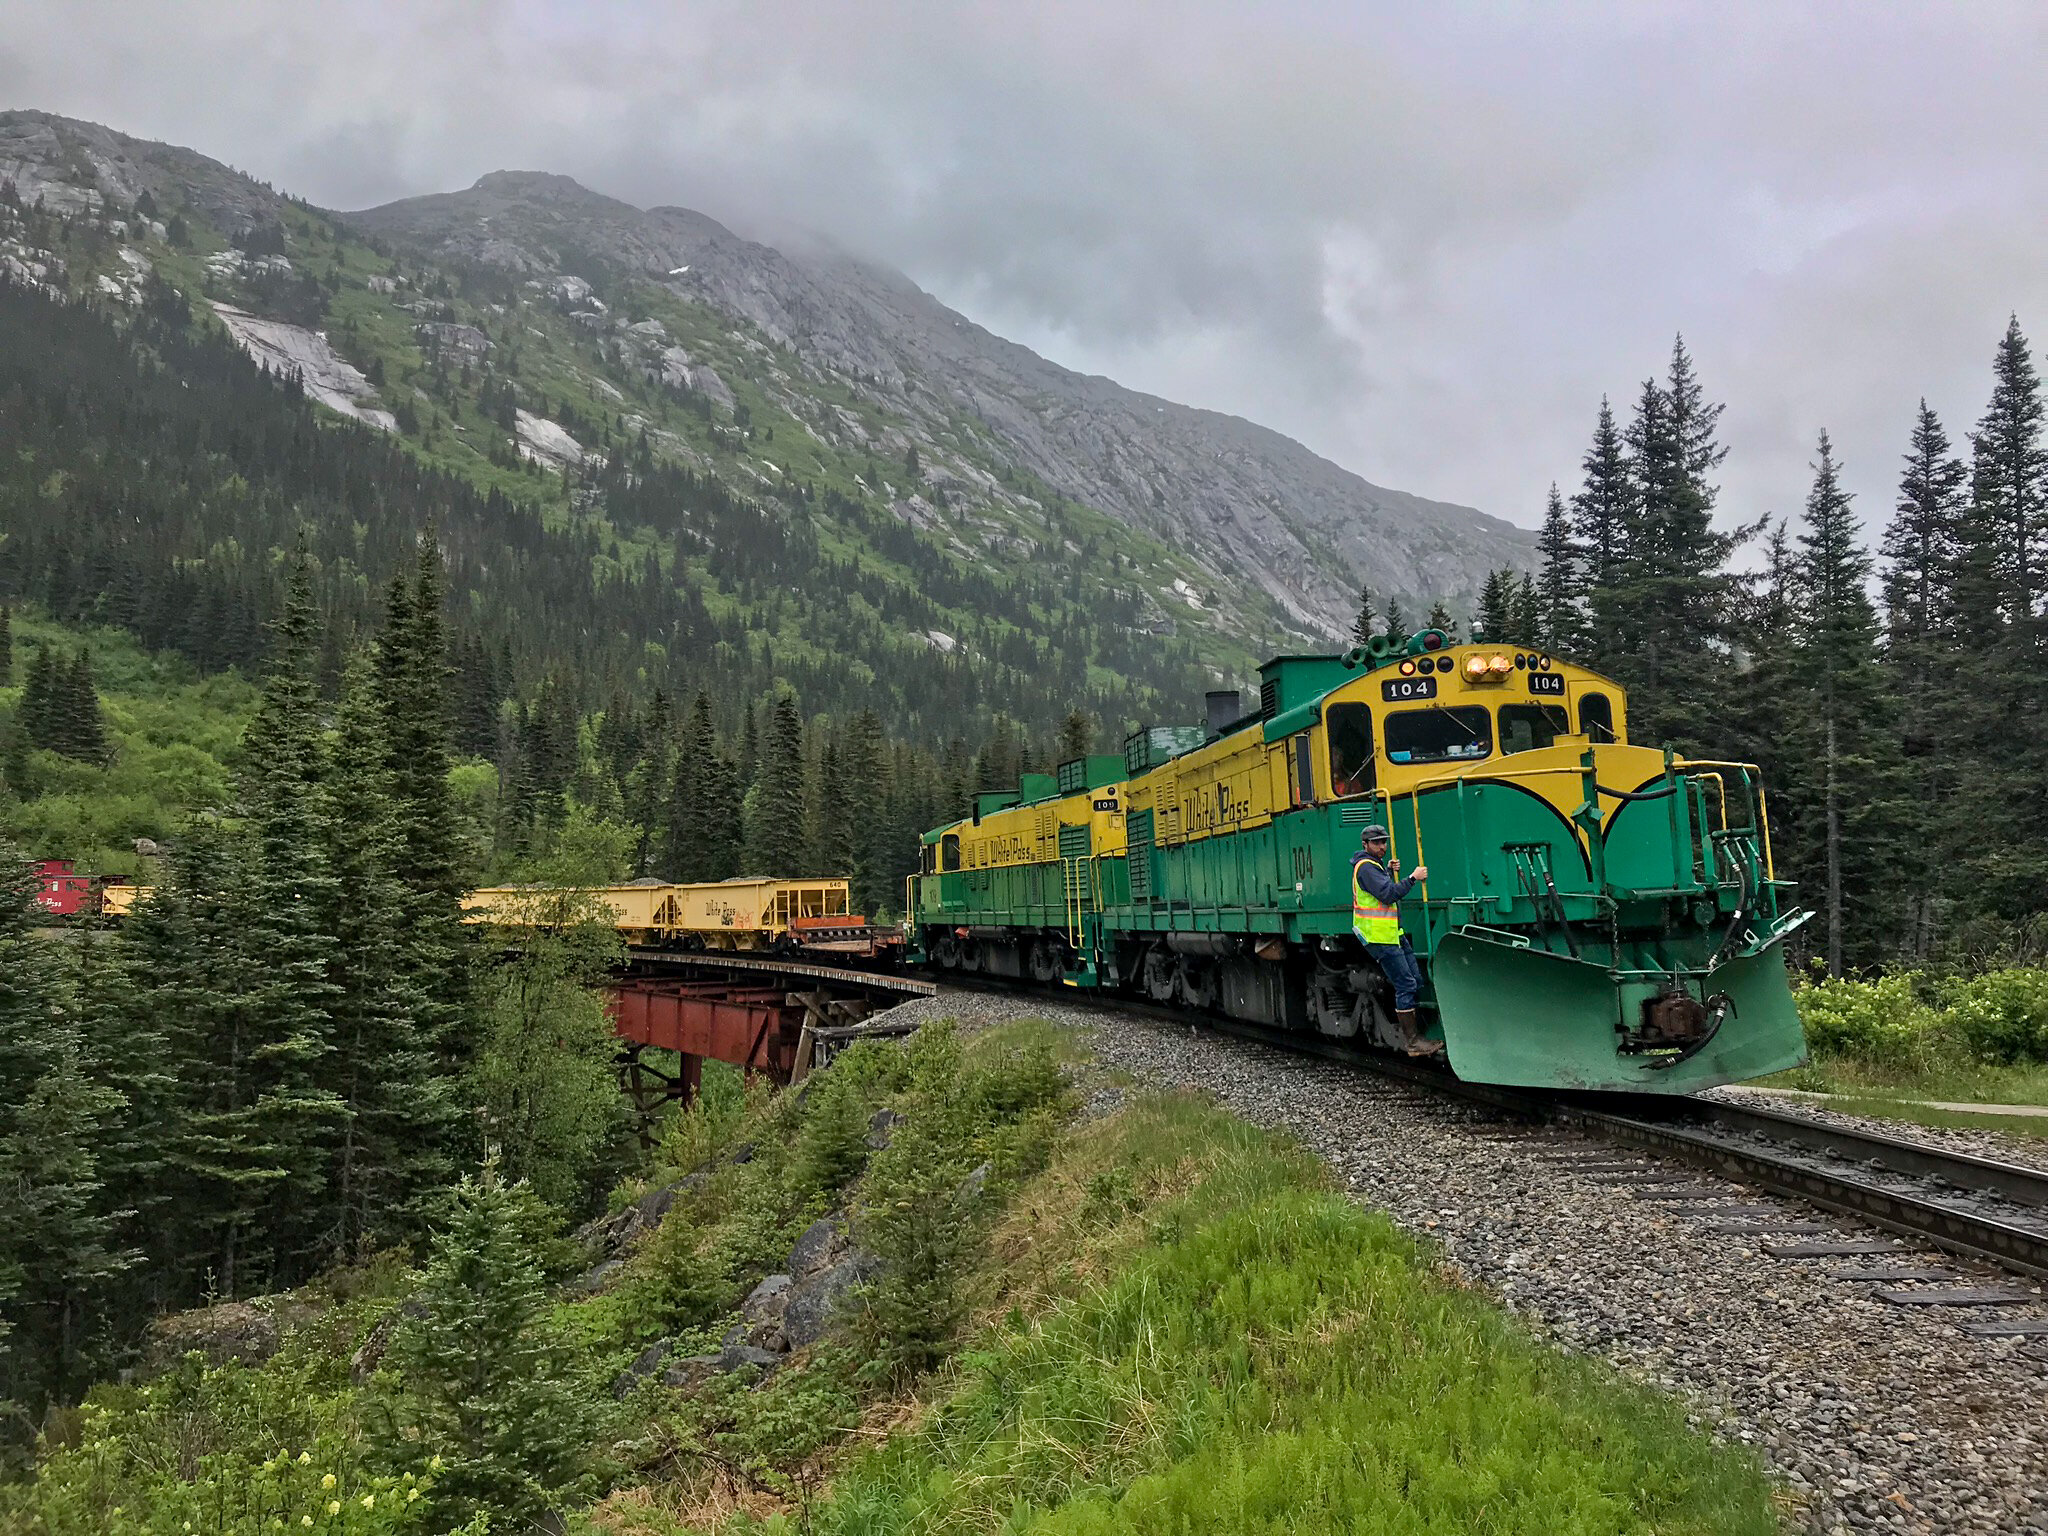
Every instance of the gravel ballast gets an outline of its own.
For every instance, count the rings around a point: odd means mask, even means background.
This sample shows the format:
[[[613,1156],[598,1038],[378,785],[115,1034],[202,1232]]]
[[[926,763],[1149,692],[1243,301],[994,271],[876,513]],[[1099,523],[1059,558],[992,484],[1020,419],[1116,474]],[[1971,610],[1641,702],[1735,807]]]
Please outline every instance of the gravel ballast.
[[[1091,1032],[1098,1062],[1154,1084],[1200,1090],[1253,1123],[1290,1131],[1330,1164],[1354,1196],[1435,1246],[1451,1276],[1486,1289],[1561,1346],[1603,1356],[1633,1377],[1680,1394],[1715,1432],[1755,1445],[1800,1501],[1795,1526],[1819,1532],[2048,1532],[2048,1341],[1971,1337],[1960,1325],[1986,1316],[2047,1315],[2038,1285],[1908,1245],[1879,1257],[1771,1259],[1747,1217],[1715,1215],[1687,1202],[1648,1197],[1660,1185],[1611,1182],[1616,1166],[1675,1167],[1568,1131],[1524,1125],[1482,1107],[1412,1089],[1363,1071],[1148,1017],[1005,996],[953,993],[905,1005],[891,1017],[955,1018],[968,1029],[1013,1019],[1046,1018]],[[1875,1299],[1876,1284],[1835,1278],[1841,1268],[1934,1263],[1960,1277],[1942,1284],[2020,1287],[2034,1300],[2017,1308],[1898,1307]],[[1689,1169],[1685,1181],[1725,1193],[1715,1204],[1764,1210],[1826,1230],[1777,1242],[1871,1240],[1871,1229]]]

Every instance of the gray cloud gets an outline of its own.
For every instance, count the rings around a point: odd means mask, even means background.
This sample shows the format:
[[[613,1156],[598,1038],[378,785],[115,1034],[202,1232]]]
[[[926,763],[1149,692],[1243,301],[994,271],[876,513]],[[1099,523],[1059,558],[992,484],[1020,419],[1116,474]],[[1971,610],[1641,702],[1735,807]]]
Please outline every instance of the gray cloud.
[[[1534,521],[1551,478],[1569,482],[1601,392],[1624,402],[1683,329],[1712,391],[1729,402],[1725,504],[1731,516],[1798,508],[1816,430],[1832,429],[1867,518],[1883,517],[1913,404],[1925,393],[1959,436],[1987,397],[1990,349],[2010,309],[2048,341],[2047,22],[2028,4],[1465,6],[1179,3],[989,5],[811,0],[595,5],[429,0],[329,4],[12,2],[0,51],[0,104],[47,107],[193,146],[328,205],[348,207],[466,183],[500,166],[560,170],[636,203],[684,203],[764,236],[804,227],[895,265],[976,318],[1072,366],[1272,424],[1377,481]]]

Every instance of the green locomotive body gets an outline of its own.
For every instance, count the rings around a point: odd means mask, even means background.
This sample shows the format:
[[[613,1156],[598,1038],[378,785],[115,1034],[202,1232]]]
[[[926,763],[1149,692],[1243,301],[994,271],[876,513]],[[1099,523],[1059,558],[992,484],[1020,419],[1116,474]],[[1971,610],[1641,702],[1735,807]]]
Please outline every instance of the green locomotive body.
[[[1398,646],[1379,641],[1338,656],[1281,656],[1263,667],[1259,708],[1241,718],[1133,735],[1123,757],[1081,759],[1006,793],[979,796],[973,817],[929,832],[907,896],[912,952],[934,968],[1122,991],[1256,1023],[1393,1047],[1401,1043],[1384,977],[1354,936],[1351,867],[1366,825],[1386,826],[1401,867],[1429,869],[1400,910],[1423,976],[1422,1010],[1457,1076],[1469,1081],[1564,1089],[1682,1092],[1763,1075],[1803,1061],[1804,1043],[1784,964],[1784,940],[1806,918],[1773,868],[1765,788],[1751,766],[1686,760],[1628,743],[1624,691],[1602,676],[1523,647],[1451,643],[1429,630]]]

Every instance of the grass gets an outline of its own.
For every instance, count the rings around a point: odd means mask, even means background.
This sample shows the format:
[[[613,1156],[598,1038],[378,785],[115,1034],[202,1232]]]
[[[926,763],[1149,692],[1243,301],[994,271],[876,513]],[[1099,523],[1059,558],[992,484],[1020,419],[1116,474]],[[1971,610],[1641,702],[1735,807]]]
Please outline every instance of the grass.
[[[1307,1150],[1189,1095],[1134,1092],[1109,1116],[1077,1122],[1070,1107],[1103,1082],[1073,1032],[1027,1021],[966,1037],[929,1027],[905,1046],[858,1045],[800,1094],[747,1090],[733,1072],[709,1073],[702,1103],[677,1117],[648,1173],[705,1169],[609,1291],[559,1297],[551,1320],[560,1371],[589,1386],[605,1420],[592,1450],[614,1487],[594,1509],[565,1511],[568,1530],[623,1536],[924,1533],[1536,1532],[1591,1536],[1776,1532],[1782,1511],[1756,1455],[1690,1428],[1678,1404],[1543,1343],[1486,1298],[1447,1279],[1428,1251],[1344,1198]],[[276,1358],[260,1366],[186,1367],[150,1385],[103,1386],[48,1440],[34,1481],[0,1485],[0,1531],[249,1532],[314,1497],[311,1530],[408,1530],[389,1497],[426,1445],[395,1454],[372,1430],[388,1414],[389,1373],[353,1381],[348,1361],[370,1324],[412,1287],[399,1256],[355,1274],[341,1273]],[[785,1259],[794,1235],[825,1209],[855,1211],[855,1233],[885,1264],[845,1319],[847,1333],[796,1355],[765,1384],[724,1376],[685,1394],[650,1383],[615,1405],[602,1388],[654,1335],[668,1336],[677,1355],[716,1351],[741,1295]],[[870,1113],[883,1103],[903,1111],[886,1148],[869,1146]],[[197,1446],[183,1463],[162,1446]]]
[[[2048,1139],[2048,1116],[2002,1116],[1952,1112],[1935,1108],[1925,1101],[2048,1106],[2048,1064],[2004,1065],[1955,1060],[1930,1064],[1888,1063],[1854,1055],[1817,1055],[1812,1064],[1765,1079],[1763,1085],[1828,1095],[1828,1108],[1847,1113],[1949,1129],[1991,1130]]]
[[[1769,1532],[1779,1527],[1771,1489],[1754,1457],[1690,1430],[1676,1405],[1541,1344],[1489,1301],[1446,1282],[1412,1241],[1332,1191],[1322,1167],[1299,1147],[1186,1096],[1142,1095],[1118,1114],[1068,1136],[1047,1172],[1022,1188],[992,1239],[978,1289],[984,1327],[957,1365],[947,1397],[915,1426],[851,1463],[804,1523],[812,1530],[864,1536],[945,1530],[1063,1533],[1248,1531]],[[765,1522],[770,1531],[800,1528],[787,1514]],[[733,1528],[762,1528],[743,1514]]]

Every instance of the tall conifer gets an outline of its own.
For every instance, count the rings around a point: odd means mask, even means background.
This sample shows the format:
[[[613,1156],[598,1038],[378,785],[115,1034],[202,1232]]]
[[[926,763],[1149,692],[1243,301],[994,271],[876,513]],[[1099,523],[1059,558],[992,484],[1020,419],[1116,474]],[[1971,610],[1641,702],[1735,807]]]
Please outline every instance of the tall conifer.
[[[1877,958],[1882,940],[1881,914],[1890,910],[1882,845],[1889,827],[1888,728],[1884,679],[1877,663],[1878,620],[1868,592],[1871,559],[1858,542],[1856,525],[1827,433],[1821,432],[1799,548],[1797,567],[1803,610],[1797,672],[1808,702],[1798,716],[1799,735],[1808,743],[1812,768],[1800,790],[1810,807],[1803,861],[1818,880],[1828,972],[1839,977],[1847,964]],[[1852,948],[1852,929],[1862,942]]]
[[[1539,537],[1540,574],[1538,579],[1535,633],[1530,642],[1554,654],[1577,655],[1581,641],[1584,564],[1573,524],[1557,484],[1551,483],[1543,527]]]
[[[407,891],[400,872],[405,834],[391,789],[384,721],[366,659],[358,654],[346,662],[331,759],[331,907],[322,924],[335,936],[330,965],[333,1062],[328,1076],[345,1113],[334,1152],[333,1251],[349,1256],[369,1244],[390,1242],[419,1227],[426,1200],[452,1176],[461,1112],[455,1085],[420,1018],[425,1000],[418,978],[420,958],[408,919]]]
[[[1952,730],[1958,702],[1944,682],[1956,657],[1956,583],[1966,543],[1967,474],[1936,414],[1921,400],[1892,518],[1883,540],[1886,629],[1883,659],[1897,707],[1902,769],[1899,860],[1900,949],[1913,961],[1925,961],[1937,938],[1939,840],[1954,797],[1956,757]]]
[[[88,1385],[105,1332],[101,1315],[111,1281],[133,1258],[119,1246],[115,1195],[105,1185],[100,1152],[122,1106],[120,1096],[94,1081],[82,1022],[63,984],[59,952],[36,932],[43,921],[33,869],[9,846],[0,844],[0,1203],[0,1376],[5,1392],[34,1424],[45,1406]],[[4,1403],[0,1403],[0,1444],[6,1439]]]
[[[752,832],[747,873],[787,878],[802,873],[806,860],[806,822],[803,725],[794,693],[785,690],[773,699],[760,747],[752,800]]]
[[[1352,644],[1362,645],[1371,640],[1380,630],[1369,585],[1362,582],[1359,589],[1359,600],[1357,612],[1350,633]]]
[[[244,793],[252,842],[241,890],[245,926],[238,940],[252,969],[250,1083],[277,1177],[266,1211],[286,1271],[329,1251],[321,1246],[333,1229],[329,1159],[344,1111],[329,1083],[337,989],[328,972],[337,943],[332,924],[341,894],[330,860],[334,831],[321,711],[314,678],[320,644],[309,563],[301,556],[290,575],[284,610],[274,629],[271,668],[260,706],[244,740]]]

